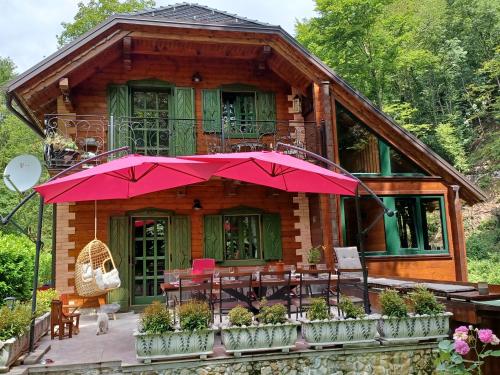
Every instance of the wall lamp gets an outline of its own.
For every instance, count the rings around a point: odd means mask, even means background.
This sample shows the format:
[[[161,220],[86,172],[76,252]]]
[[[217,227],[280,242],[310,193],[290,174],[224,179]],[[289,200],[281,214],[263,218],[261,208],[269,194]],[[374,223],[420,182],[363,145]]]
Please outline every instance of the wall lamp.
[[[202,207],[201,203],[199,199],[195,199],[193,202],[193,210],[194,210],[198,211],[202,209]]]
[[[193,74],[192,78],[192,82],[197,83],[198,83],[202,81],[202,77],[200,73],[198,72],[197,72]]]

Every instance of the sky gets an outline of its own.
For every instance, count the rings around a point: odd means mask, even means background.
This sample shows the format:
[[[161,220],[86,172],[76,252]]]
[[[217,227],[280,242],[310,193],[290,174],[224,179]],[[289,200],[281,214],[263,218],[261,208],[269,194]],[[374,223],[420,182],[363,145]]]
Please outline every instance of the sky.
[[[17,67],[16,72],[20,73],[26,70],[57,50],[56,35],[60,34],[62,30],[61,22],[70,22],[73,18],[77,11],[77,3],[81,0],[0,0],[0,57],[11,57]],[[193,2],[264,22],[281,25],[288,32],[294,36],[294,26],[297,19],[309,18],[314,15],[314,0],[194,0],[188,2]],[[182,0],[156,0],[157,7],[182,2]]]

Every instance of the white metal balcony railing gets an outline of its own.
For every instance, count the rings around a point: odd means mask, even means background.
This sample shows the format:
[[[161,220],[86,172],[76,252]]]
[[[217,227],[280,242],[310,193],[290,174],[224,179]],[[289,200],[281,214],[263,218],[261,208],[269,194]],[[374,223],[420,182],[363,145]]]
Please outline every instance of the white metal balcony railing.
[[[292,144],[320,154],[322,150],[321,136],[322,126],[314,122],[301,122],[288,120],[280,121],[242,121],[221,119],[220,124],[208,124],[201,120],[189,119],[120,117],[116,118],[97,115],[83,115],[51,114],[45,116],[45,160],[49,169],[62,169],[110,149],[130,145],[131,152],[140,154],[174,156],[192,154],[209,154],[223,152],[235,152],[269,150],[278,142]]]

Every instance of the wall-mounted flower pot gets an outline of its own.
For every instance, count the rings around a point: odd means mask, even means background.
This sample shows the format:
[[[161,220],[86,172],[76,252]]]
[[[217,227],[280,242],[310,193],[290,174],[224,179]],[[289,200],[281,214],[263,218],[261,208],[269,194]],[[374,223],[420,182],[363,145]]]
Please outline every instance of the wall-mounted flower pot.
[[[450,318],[453,314],[449,312],[433,315],[416,315],[412,314],[407,317],[401,318],[384,316],[379,320],[378,329],[382,341],[387,343],[398,342],[415,342],[432,339],[439,339],[448,337],[449,331],[449,322]]]
[[[286,322],[288,323],[274,325],[268,324],[262,324],[245,327],[222,327],[222,340],[227,353],[234,353],[235,356],[241,356],[242,353],[275,350],[280,350],[284,352],[288,352],[290,348],[293,348],[297,339],[297,328],[300,323],[294,322]]]
[[[213,353],[214,338],[216,329],[209,328],[197,331],[174,331],[161,334],[151,334],[138,332],[134,332],[136,353],[137,359],[149,363],[153,360],[170,359],[186,357],[199,357],[204,359],[209,355]]]
[[[314,320],[316,321],[302,320],[302,334],[307,344],[317,349],[321,349],[323,346],[327,346],[345,344],[350,344],[373,343],[378,335],[377,332],[377,325],[380,315],[371,315],[364,318],[354,319]]]

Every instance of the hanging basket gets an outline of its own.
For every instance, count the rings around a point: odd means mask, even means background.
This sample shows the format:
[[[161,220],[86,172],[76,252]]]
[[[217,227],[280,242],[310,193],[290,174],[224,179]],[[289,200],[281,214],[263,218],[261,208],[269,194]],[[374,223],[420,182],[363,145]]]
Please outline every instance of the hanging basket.
[[[93,297],[102,295],[113,289],[119,288],[121,283],[119,277],[118,271],[113,260],[111,253],[107,245],[99,240],[94,239],[85,246],[78,256],[75,267],[75,284],[78,295],[85,297]]]

